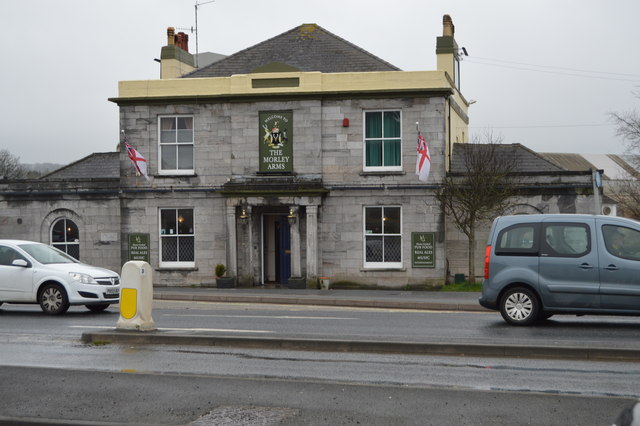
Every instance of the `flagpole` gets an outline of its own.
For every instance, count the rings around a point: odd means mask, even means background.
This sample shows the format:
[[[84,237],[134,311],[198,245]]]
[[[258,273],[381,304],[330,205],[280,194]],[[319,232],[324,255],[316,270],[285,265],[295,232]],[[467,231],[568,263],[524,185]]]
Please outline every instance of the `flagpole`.
[[[122,136],[120,143],[121,147],[124,147],[124,145],[127,141],[127,136],[125,132],[125,130],[121,130]]]

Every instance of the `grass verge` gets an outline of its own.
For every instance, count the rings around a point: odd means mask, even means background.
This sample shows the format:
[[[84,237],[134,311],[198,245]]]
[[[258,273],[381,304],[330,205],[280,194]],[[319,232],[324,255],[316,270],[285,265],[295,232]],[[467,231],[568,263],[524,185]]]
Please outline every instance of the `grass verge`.
[[[442,287],[439,291],[454,292],[481,292],[482,283],[473,283],[463,282],[461,283],[454,283],[448,284]]]

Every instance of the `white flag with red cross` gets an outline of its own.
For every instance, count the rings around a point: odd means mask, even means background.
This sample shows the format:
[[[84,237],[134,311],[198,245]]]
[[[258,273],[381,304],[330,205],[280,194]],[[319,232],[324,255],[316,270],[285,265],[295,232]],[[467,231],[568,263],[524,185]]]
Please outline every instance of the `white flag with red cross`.
[[[428,146],[423,136],[419,132],[418,136],[417,153],[416,173],[420,181],[427,181],[429,175],[431,162]]]
[[[144,176],[146,180],[150,180],[147,173],[147,162],[145,158],[125,140],[124,143],[127,153],[138,173],[140,175]]]

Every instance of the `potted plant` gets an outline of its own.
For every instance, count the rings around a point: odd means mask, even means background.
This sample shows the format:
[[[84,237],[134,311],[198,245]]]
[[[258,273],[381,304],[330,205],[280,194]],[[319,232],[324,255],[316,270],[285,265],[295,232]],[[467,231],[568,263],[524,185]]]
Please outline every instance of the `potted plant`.
[[[234,282],[233,277],[229,277],[225,276],[227,270],[225,264],[217,264],[215,268],[216,282],[217,288],[234,288]]]

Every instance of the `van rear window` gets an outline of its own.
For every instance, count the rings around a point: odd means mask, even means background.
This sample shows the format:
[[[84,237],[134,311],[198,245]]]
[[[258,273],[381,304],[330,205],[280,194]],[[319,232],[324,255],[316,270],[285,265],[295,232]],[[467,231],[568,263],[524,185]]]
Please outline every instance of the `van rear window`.
[[[499,233],[496,244],[495,255],[507,255],[536,256],[538,253],[538,234],[539,224],[531,223],[513,225],[504,229]]]

